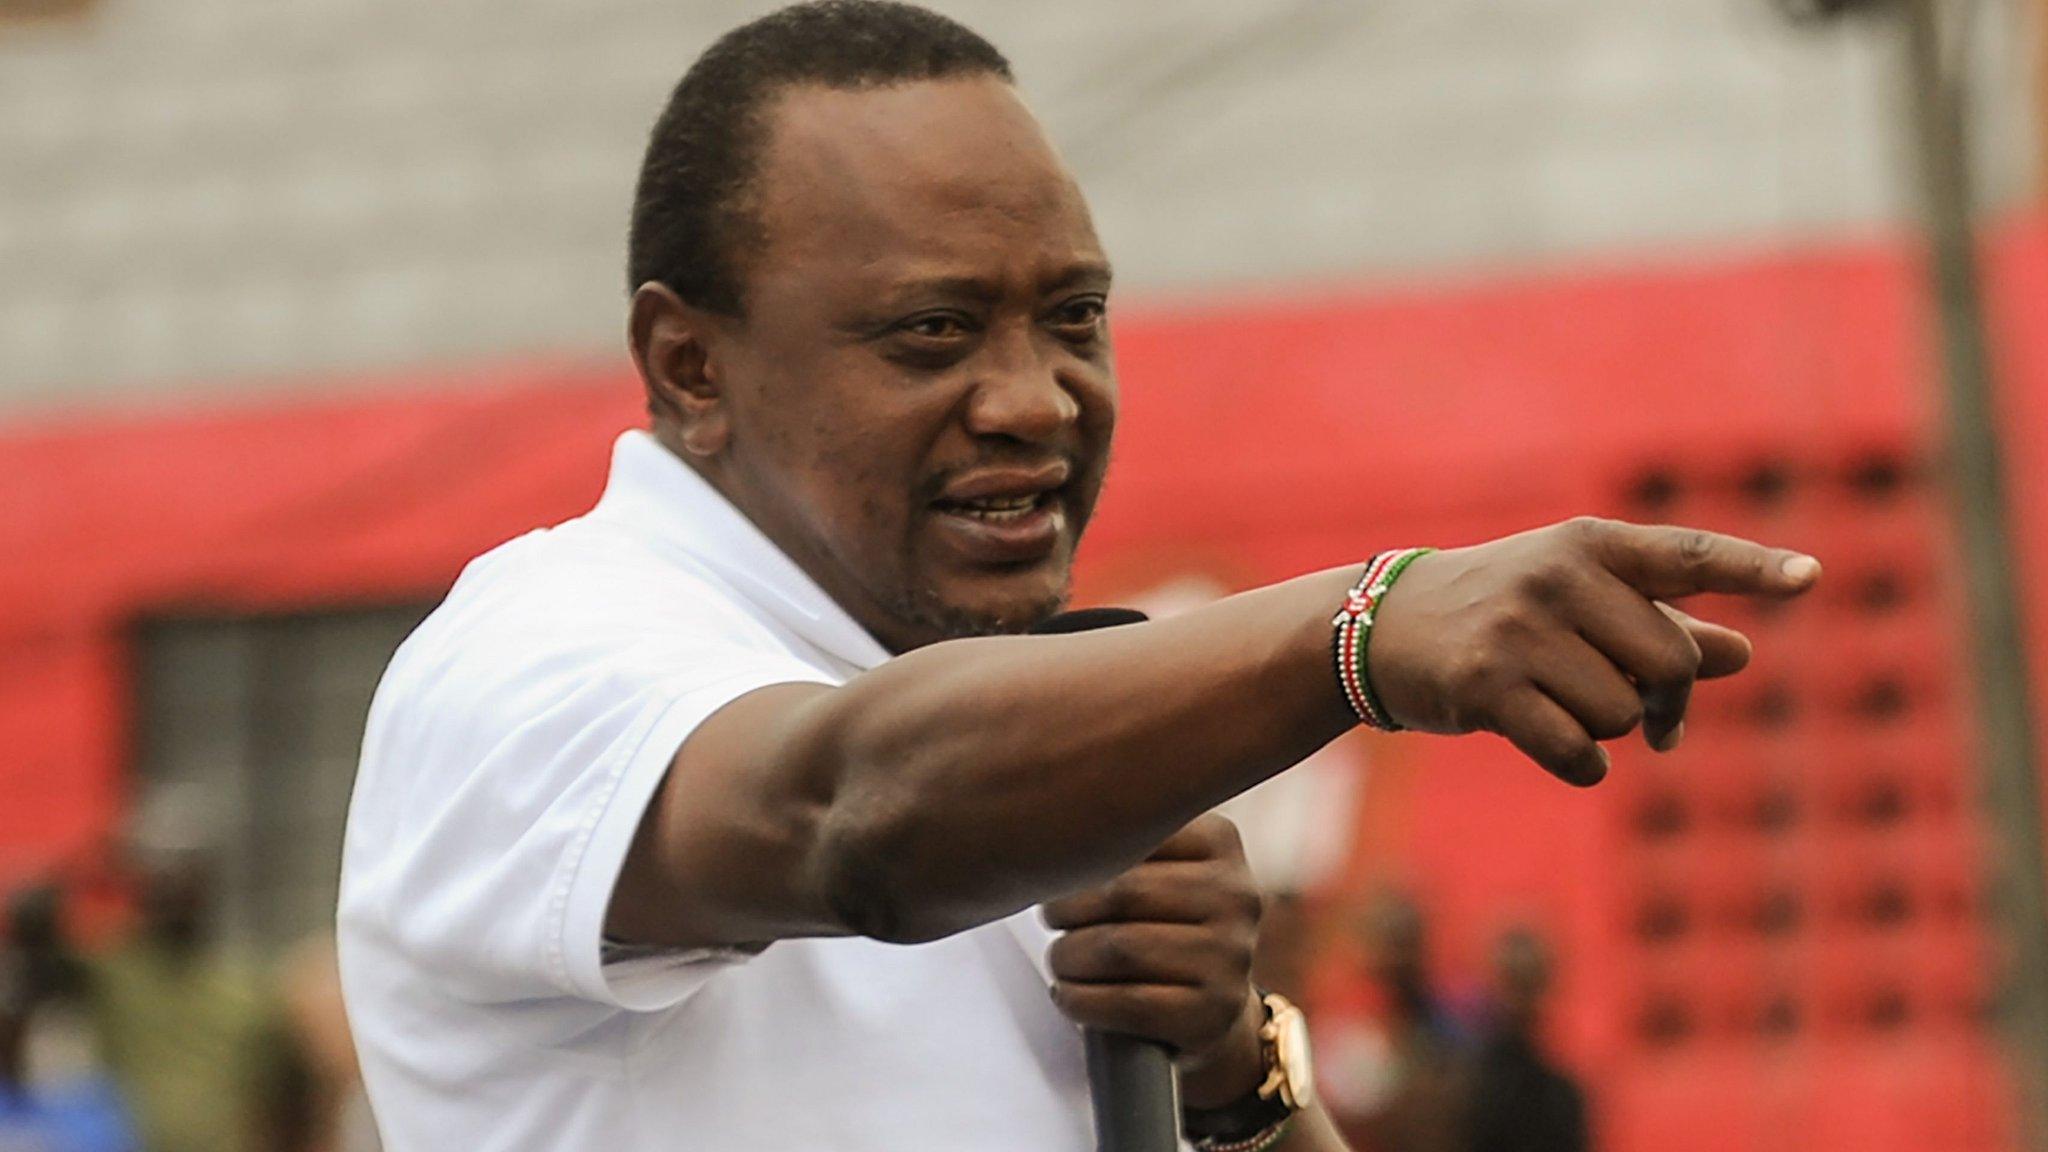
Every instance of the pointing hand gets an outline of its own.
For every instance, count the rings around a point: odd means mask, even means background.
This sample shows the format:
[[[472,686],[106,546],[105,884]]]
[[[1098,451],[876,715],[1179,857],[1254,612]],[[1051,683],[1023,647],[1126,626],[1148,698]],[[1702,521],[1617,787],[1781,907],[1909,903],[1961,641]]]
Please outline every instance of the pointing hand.
[[[1542,766],[1572,784],[1591,785],[1605,776],[1609,758],[1597,742],[1622,737],[1640,725],[1651,747],[1665,751],[1677,745],[1693,683],[1740,672],[1752,655],[1748,639],[1738,632],[1688,616],[1664,602],[1706,592],[1770,598],[1797,597],[1816,583],[1821,567],[1811,557],[1709,532],[1583,518],[1468,548],[1432,553],[1414,561],[1378,608],[1368,651],[1368,674],[1381,703],[1398,723],[1437,733],[1495,732]]]

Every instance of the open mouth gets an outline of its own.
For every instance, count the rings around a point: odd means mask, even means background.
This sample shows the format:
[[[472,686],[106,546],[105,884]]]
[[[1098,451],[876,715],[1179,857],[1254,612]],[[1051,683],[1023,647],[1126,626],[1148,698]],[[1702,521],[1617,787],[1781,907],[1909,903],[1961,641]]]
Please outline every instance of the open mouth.
[[[1056,491],[1047,491],[1032,494],[957,500],[940,499],[934,503],[939,511],[992,524],[1011,524],[1021,522],[1044,508],[1056,498]]]
[[[1033,465],[990,465],[955,474],[930,504],[931,524],[940,546],[971,567],[1008,567],[1039,563],[1055,553],[1067,532],[1068,520],[1064,495],[1074,469],[1064,460],[1051,460]]]
[[[1059,487],[1042,490],[939,499],[932,503],[933,523],[946,548],[970,565],[1003,567],[1038,563],[1054,553],[1066,529],[1067,518]]]

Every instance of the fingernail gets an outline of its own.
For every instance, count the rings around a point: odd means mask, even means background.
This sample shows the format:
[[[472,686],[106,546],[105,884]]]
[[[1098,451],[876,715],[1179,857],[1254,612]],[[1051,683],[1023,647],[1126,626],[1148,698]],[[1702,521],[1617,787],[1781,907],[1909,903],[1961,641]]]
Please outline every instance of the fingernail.
[[[1804,583],[1811,580],[1819,574],[1821,567],[1819,562],[1813,557],[1801,554],[1794,554],[1787,557],[1781,564],[1781,570],[1785,576],[1797,582]]]
[[[1681,721],[1671,729],[1667,733],[1657,749],[1661,753],[1667,753],[1676,749],[1682,742],[1685,730],[1685,723]]]

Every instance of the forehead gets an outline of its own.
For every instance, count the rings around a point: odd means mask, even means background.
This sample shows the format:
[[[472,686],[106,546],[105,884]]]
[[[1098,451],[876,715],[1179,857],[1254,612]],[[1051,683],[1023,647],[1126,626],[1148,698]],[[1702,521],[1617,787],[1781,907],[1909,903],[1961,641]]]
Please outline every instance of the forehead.
[[[753,261],[760,273],[826,264],[882,269],[914,264],[1003,263],[1014,265],[1102,258],[1084,199],[1038,123],[1011,86],[995,77],[974,77],[851,90],[799,87],[782,94],[768,110],[768,142],[756,183],[757,209],[767,244]]]

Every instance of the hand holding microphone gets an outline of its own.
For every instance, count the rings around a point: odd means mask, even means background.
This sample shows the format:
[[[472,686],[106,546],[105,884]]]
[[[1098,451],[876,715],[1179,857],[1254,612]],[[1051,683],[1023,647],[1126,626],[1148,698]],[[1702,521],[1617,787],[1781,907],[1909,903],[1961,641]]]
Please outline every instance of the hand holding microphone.
[[[1103,886],[1048,903],[1043,910],[1048,925],[1062,932],[1047,957],[1055,979],[1053,998],[1063,1014],[1091,1028],[1166,1044],[1179,1070],[1182,1097],[1189,1108],[1216,1108],[1251,1094],[1265,1074],[1258,1033],[1267,1016],[1249,978],[1262,902],[1233,823],[1214,814],[1198,818],[1162,845],[1150,858]]]

